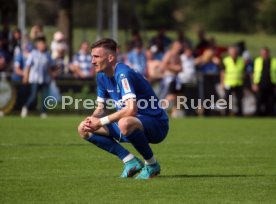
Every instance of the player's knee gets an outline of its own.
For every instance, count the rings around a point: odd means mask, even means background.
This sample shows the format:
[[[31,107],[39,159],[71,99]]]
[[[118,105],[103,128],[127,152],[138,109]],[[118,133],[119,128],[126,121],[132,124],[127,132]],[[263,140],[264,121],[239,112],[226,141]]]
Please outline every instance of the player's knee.
[[[126,117],[127,118],[123,118],[119,120],[118,125],[120,130],[122,134],[126,136],[130,134],[131,134],[132,130],[133,132],[133,127],[132,129],[133,125],[131,119]]]
[[[84,139],[87,139],[89,137],[89,133],[85,131],[84,131],[83,127],[84,125],[84,121],[83,121],[79,124],[78,128],[78,132],[80,137]]]

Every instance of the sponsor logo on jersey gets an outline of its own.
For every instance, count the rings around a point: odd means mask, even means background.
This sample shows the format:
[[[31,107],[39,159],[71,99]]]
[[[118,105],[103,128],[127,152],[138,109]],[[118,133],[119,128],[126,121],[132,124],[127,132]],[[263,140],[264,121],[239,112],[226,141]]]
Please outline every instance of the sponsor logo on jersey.
[[[107,89],[107,92],[110,93],[115,92],[113,90],[109,89]]]
[[[128,93],[131,92],[130,86],[129,85],[128,80],[129,79],[125,78],[123,79],[122,80],[122,85],[124,92],[124,93]]]
[[[120,74],[120,78],[122,79],[126,77],[125,76],[124,74]]]

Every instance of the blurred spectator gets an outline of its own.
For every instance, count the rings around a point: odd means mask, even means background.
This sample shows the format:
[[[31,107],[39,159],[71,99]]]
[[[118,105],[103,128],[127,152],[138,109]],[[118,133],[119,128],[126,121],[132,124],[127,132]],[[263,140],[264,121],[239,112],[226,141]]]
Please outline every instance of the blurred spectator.
[[[34,45],[32,43],[28,34],[26,34],[23,36],[22,43],[21,47],[22,51],[27,50],[31,51],[34,47]]]
[[[253,82],[252,88],[256,95],[257,104],[256,115],[261,116],[263,115],[268,116],[273,116],[274,114],[275,98],[276,76],[276,58],[272,58],[270,55],[270,50],[266,47],[265,47],[260,50],[260,56],[256,58],[254,63]]]
[[[0,50],[0,72],[5,71],[6,66],[6,62],[5,58],[2,54]]]
[[[131,50],[134,49],[136,44],[142,41],[142,39],[140,33],[138,29],[133,29],[131,35],[131,39],[128,43],[129,48],[127,49]]]
[[[54,33],[53,38],[53,39],[50,46],[51,50],[51,53],[52,59],[56,59],[57,58],[59,54],[57,53],[61,51],[61,50],[65,52],[66,52],[68,46],[67,45],[65,41],[65,38],[62,32],[60,31],[58,31]]]
[[[161,60],[155,59],[153,58],[153,54],[150,48],[146,50],[147,64],[147,78],[150,83],[153,83],[162,79],[163,77],[163,73],[161,67]]]
[[[24,52],[20,52],[15,55],[14,58],[13,70],[12,79],[14,81],[22,82],[24,76],[24,72],[26,61],[28,57],[28,56],[31,51],[31,50],[27,48],[22,51]]]
[[[181,65],[182,69],[181,72],[178,73],[177,78],[181,83],[182,87],[181,89],[184,89],[185,85],[188,84],[194,84],[196,81],[196,77],[195,60],[193,56],[193,52],[191,48],[190,47],[186,47],[184,51],[181,55],[180,57],[181,61]]]
[[[0,38],[0,69],[1,73],[3,71],[7,71],[6,69],[8,58],[8,54],[4,48],[3,50],[3,39]]]
[[[69,70],[69,59],[67,55],[66,56],[67,51],[67,47],[62,44],[57,44],[55,48],[55,58],[52,58],[54,62],[54,66],[55,65],[53,69],[52,76],[54,79],[61,78],[66,75],[68,74]]]
[[[86,41],[85,41],[81,43],[80,49],[78,53],[74,55],[73,60],[73,61],[70,65],[70,70],[76,78],[82,78],[82,79],[86,78],[93,77],[95,72],[94,73],[94,68],[92,67],[91,60],[91,56],[89,47],[89,43]]]
[[[40,37],[35,40],[36,47],[29,55],[26,62],[26,67],[24,71],[24,75],[23,82],[26,83],[30,83],[31,89],[31,93],[26,103],[23,107],[21,113],[22,118],[26,117],[28,113],[28,110],[33,102],[37,99],[38,92],[42,92],[41,105],[42,103],[41,112],[41,117],[46,117],[46,112],[47,110],[44,103],[44,100],[48,94],[50,81],[51,81],[51,70],[53,63],[50,54],[47,50],[46,40],[45,37]]]
[[[205,49],[211,49],[212,49],[214,53],[215,56],[221,58],[222,54],[225,54],[223,53],[227,52],[227,47],[222,46],[218,46],[215,38],[213,37],[212,37],[209,39],[208,48]],[[202,52],[204,53],[205,50]]]
[[[198,42],[196,45],[195,50],[195,55],[198,56],[202,55],[205,49],[207,49],[209,45],[209,42],[206,37],[205,32],[203,29],[199,29],[198,34],[197,32]]]
[[[245,64],[243,58],[238,56],[238,51],[237,47],[233,46],[232,46],[228,48],[228,56],[226,56],[223,60],[223,68],[221,71],[221,82],[223,87],[225,91],[225,99],[229,107],[229,96],[234,93],[235,93],[236,98],[237,102],[237,114],[238,116],[242,116],[243,112],[242,108],[243,88],[244,78]],[[229,115],[230,111],[229,109],[226,109],[226,115]]]
[[[203,53],[201,57],[200,55],[199,62],[199,71],[205,74],[219,74],[220,69],[219,71],[220,58],[216,57],[213,49],[206,49]]]
[[[150,46],[150,50],[152,54],[152,58],[156,60],[160,60],[160,62],[163,58],[165,53],[165,49],[163,43],[162,44],[161,39],[157,39],[156,43],[155,44]]]
[[[161,83],[160,90],[158,95],[160,99],[164,99],[175,87],[173,87],[173,83],[175,86],[176,77],[178,73],[182,70],[180,57],[182,46],[178,41],[174,41],[172,45],[171,49],[168,50],[165,55],[163,59],[161,64],[161,68],[164,72],[164,76]]]
[[[38,37],[42,37],[45,36],[43,30],[43,26],[41,24],[37,24],[33,26],[30,31],[30,38],[32,42],[36,42],[35,41]]]
[[[204,51],[202,55],[198,58],[199,78],[199,96],[202,101],[206,99],[211,99],[212,95],[214,96],[215,100],[219,99],[218,98],[217,92],[216,85],[219,84],[219,78],[220,64],[221,62],[219,57],[215,56],[215,54],[214,50],[209,48]],[[199,113],[203,113],[206,117],[207,116],[211,115],[212,111],[209,109],[204,109],[204,107],[199,111],[203,111]]]
[[[183,48],[192,48],[192,43],[190,39],[188,38],[183,30],[179,30],[177,34],[177,40],[182,44]]]
[[[193,56],[193,52],[191,48],[190,47],[186,47],[180,57],[181,61],[181,66],[182,70],[177,74],[177,78],[175,87],[175,91],[174,91],[177,96],[185,96],[187,99],[188,105],[189,107],[191,99],[191,95],[189,89],[189,88],[195,85],[196,81],[196,62]],[[180,117],[184,114],[182,110],[177,110],[175,107],[175,109],[172,116],[176,117]],[[184,110],[186,114],[191,115],[195,113],[193,109]]]
[[[123,52],[122,53],[121,47],[119,44],[117,47],[117,62],[120,62],[125,63],[127,59],[127,54]]]
[[[26,61],[30,52],[31,52],[31,47],[27,47],[21,51],[14,56],[13,71],[11,78],[12,81],[15,82],[14,84],[16,88],[17,101],[16,102],[15,109],[18,110],[22,109],[28,98],[30,91],[28,85],[24,84],[22,84],[22,81],[24,76],[24,72]]]
[[[2,42],[1,43],[1,48],[2,50],[5,54],[6,55],[5,58],[7,64],[9,63],[11,59],[11,55],[10,44],[12,37],[12,32],[10,31],[10,27],[8,23],[5,21],[4,20],[2,27],[2,29],[0,33],[0,38]]]
[[[14,30],[12,34],[11,47],[11,51],[12,57],[14,57],[21,53],[22,52],[21,45],[21,40],[22,38],[20,28],[19,30],[18,28]]]
[[[166,98],[170,103],[173,107],[172,110],[172,114],[173,116],[175,112],[177,112],[175,100],[176,100],[176,96],[177,92],[176,88],[180,82],[177,81],[177,75],[182,69],[181,64],[180,53],[182,49],[182,46],[180,42],[176,41],[174,41],[171,48],[166,53],[162,61],[161,67],[164,72],[164,76],[162,80],[160,85],[160,89],[158,93],[159,98],[162,99]]]
[[[169,47],[172,42],[172,40],[168,37],[167,37],[165,33],[165,29],[163,27],[159,29],[157,35],[150,40],[150,46],[156,45],[159,49],[163,49],[164,51],[165,52]]]
[[[245,41],[241,41],[237,43],[236,44],[236,45],[238,49],[239,56],[243,58],[245,63],[245,73],[244,86],[246,89],[246,91],[251,90],[251,81],[253,70],[253,64],[254,64],[249,51],[246,46],[246,45]]]
[[[128,53],[127,58],[127,64],[136,71],[140,73],[145,76],[146,76],[146,71],[147,61],[145,49],[144,50],[142,41],[137,41],[134,46],[134,49],[130,52]]]

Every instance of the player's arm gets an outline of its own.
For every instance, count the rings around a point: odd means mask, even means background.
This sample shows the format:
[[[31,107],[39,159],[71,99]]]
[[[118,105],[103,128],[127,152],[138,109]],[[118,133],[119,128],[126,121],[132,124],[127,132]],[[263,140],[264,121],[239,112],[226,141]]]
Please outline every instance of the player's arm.
[[[118,121],[122,118],[130,116],[135,116],[137,113],[137,108],[136,99],[132,98],[125,100],[125,107],[118,111],[107,116],[110,123]]]
[[[110,123],[112,123],[118,121],[122,118],[130,116],[135,116],[137,112],[137,106],[136,101],[134,98],[130,98],[125,101],[125,107],[122,109],[116,112],[111,114],[104,117],[98,118],[94,116],[94,112],[92,116],[87,118],[87,121],[90,121],[85,124],[85,131],[90,132],[91,132],[95,131],[104,126]]]
[[[93,117],[100,118],[104,116],[106,112],[106,109],[104,107],[104,103],[102,102],[98,102],[98,105],[94,111],[91,116]]]

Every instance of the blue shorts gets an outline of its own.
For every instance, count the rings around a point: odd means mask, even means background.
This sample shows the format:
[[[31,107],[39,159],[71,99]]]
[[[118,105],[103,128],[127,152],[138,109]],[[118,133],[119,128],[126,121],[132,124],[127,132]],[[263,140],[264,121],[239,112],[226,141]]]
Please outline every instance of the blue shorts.
[[[159,143],[163,140],[164,140],[167,135],[169,128],[168,121],[160,120],[157,119],[153,117],[143,115],[139,115],[137,116],[136,116],[141,122],[143,126],[145,135],[150,143],[154,144]],[[129,142],[126,136],[125,136],[121,133],[117,122],[115,122],[108,125],[107,126],[109,130],[109,135],[119,142]]]

